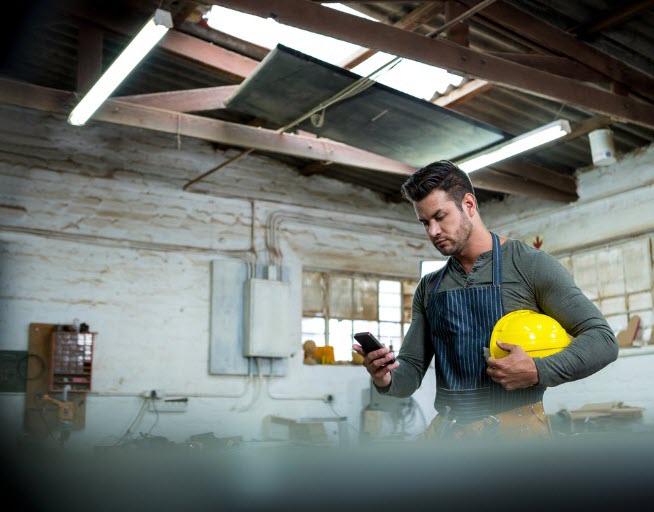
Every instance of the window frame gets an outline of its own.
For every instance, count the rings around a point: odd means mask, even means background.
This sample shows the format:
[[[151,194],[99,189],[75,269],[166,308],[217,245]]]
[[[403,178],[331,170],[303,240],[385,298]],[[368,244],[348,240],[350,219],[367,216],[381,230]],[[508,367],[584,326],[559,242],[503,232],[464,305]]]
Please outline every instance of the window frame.
[[[392,337],[380,335],[381,324],[396,324],[399,329],[399,336],[392,339],[399,339],[399,345],[393,344],[393,349],[396,353],[402,344],[411,321],[411,308],[414,292],[421,278],[385,274],[357,272],[344,270],[331,270],[312,268],[302,268],[302,310],[301,319],[320,318],[323,322],[324,334],[311,333],[305,332],[301,326],[301,338],[303,342],[316,336],[324,336],[324,346],[334,346],[331,337],[330,321],[351,321],[351,336],[356,332],[354,326],[356,322],[374,322],[377,326],[377,332],[372,333],[377,337],[387,346],[390,346],[383,341]],[[355,279],[362,279],[376,282],[377,301],[375,319],[367,319],[332,316],[330,307],[331,293],[331,280],[345,277],[352,280],[351,293],[355,294]],[[390,281],[399,283],[399,317],[397,321],[380,320],[380,281]],[[305,315],[305,277],[306,273],[320,274],[323,283],[322,310],[319,314]],[[407,302],[405,298],[408,294],[412,298]],[[322,346],[322,342],[315,341],[318,346]],[[352,307],[356,305],[353,296]],[[409,312],[405,311],[408,306]],[[351,312],[351,316],[356,316]]]

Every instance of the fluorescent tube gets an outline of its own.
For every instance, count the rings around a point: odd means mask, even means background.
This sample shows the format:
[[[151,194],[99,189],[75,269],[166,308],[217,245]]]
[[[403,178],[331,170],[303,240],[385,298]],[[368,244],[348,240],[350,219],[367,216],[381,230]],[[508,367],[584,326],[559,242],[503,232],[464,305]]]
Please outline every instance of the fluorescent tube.
[[[68,120],[70,124],[79,126],[83,125],[145,56],[161,39],[173,25],[170,13],[157,8],[154,15],[145,25],[125,49],[88,92],[70,114]]]
[[[558,120],[531,131],[465,159],[457,164],[464,172],[469,173],[529,150],[569,134],[571,130],[568,120]]]

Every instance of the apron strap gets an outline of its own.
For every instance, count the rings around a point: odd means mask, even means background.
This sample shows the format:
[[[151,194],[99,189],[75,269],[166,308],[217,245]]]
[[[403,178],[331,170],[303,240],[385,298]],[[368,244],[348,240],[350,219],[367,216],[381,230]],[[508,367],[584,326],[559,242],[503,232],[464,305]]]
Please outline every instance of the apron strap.
[[[499,236],[491,231],[493,246],[492,264],[493,270],[493,286],[500,286],[502,282],[502,271],[501,246]],[[451,257],[450,257],[443,268],[437,279],[436,279],[429,284],[425,296],[426,300],[431,293],[435,292],[439,288],[443,278],[450,264]]]
[[[493,256],[492,260],[493,270],[493,286],[500,286],[502,282],[502,269],[501,250],[501,246],[499,238],[497,234],[491,232],[493,243]]]

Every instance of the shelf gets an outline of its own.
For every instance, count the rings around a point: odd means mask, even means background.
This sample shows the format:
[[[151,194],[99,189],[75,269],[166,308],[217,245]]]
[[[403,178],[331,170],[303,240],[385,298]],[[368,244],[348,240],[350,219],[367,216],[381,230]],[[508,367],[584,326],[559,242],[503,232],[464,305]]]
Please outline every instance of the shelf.
[[[620,348],[619,351],[618,357],[628,357],[646,355],[650,355],[654,354],[654,345],[645,345],[647,346],[638,347]]]

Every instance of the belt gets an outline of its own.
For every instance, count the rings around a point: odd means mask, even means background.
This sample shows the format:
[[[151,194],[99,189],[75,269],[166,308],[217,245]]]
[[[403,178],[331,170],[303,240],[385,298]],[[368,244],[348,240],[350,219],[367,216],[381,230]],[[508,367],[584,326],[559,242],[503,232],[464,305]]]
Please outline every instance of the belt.
[[[435,418],[425,433],[425,438],[456,438],[454,439],[477,437],[503,437],[511,439],[520,439],[549,438],[551,434],[551,426],[548,418],[544,411],[542,401],[486,417],[481,420],[465,424],[457,424],[455,419],[451,421],[439,415]]]

